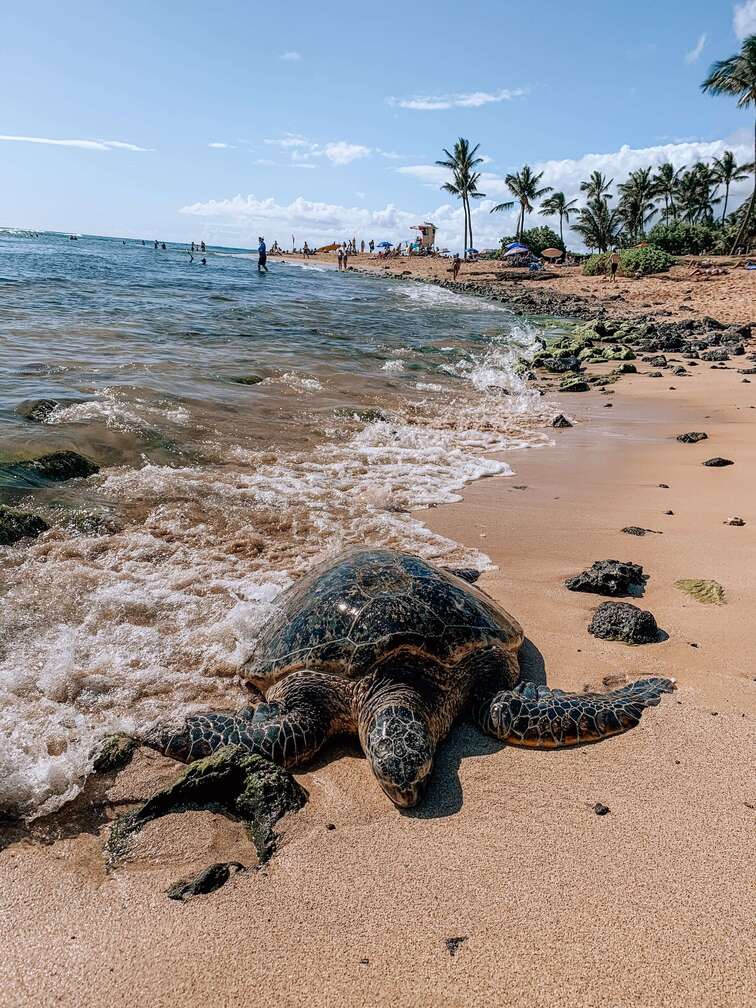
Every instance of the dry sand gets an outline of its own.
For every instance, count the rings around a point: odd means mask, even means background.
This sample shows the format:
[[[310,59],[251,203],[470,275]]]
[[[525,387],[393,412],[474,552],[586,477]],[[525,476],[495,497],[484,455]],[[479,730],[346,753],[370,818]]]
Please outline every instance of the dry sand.
[[[602,309],[612,316],[627,317],[650,315],[672,319],[711,316],[723,322],[744,324],[756,320],[756,273],[732,264],[739,261],[720,256],[706,259],[727,271],[723,275],[696,277],[691,275],[690,264],[702,260],[690,258],[673,267],[666,273],[637,279],[620,276],[614,284],[602,277],[585,277],[581,267],[554,267],[554,279],[535,278],[525,270],[512,270],[500,261],[483,261],[462,264],[458,280],[459,289],[464,290],[465,285],[489,284],[503,297],[525,292],[544,293],[552,290],[555,294],[589,299],[593,311]],[[366,255],[349,258],[351,264],[366,271],[418,280],[451,281],[451,264],[448,258],[405,257],[388,260]]]
[[[405,814],[389,805],[354,748],[334,747],[300,779],[310,791],[309,805],[283,822],[283,847],[266,869],[236,876],[217,892],[182,905],[165,898],[166,885],[217,860],[255,861],[238,825],[206,812],[172,817],[145,830],[128,865],[106,873],[95,809],[87,833],[47,845],[17,842],[0,853],[0,1004],[19,1008],[49,1006],[409,1005],[737,1006],[754,995],[753,780],[756,559],[756,388],[735,372],[702,365],[690,377],[667,380],[630,375],[609,396],[594,392],[562,398],[577,426],[554,432],[555,447],[508,453],[517,475],[478,482],[467,490],[464,502],[425,513],[433,528],[485,549],[499,569],[484,576],[482,585],[522,620],[532,644],[527,660],[536,667],[542,659],[550,685],[602,688],[603,677],[672,674],[679,690],[645,715],[638,729],[591,747],[543,753],[507,748],[461,724],[440,752],[427,802]],[[635,648],[596,640],[585,631],[597,597],[565,591],[563,579],[598,558],[640,561],[650,575],[644,602],[670,637],[663,643]],[[140,753],[109,791],[112,803],[145,796],[175,773],[175,767],[154,753]],[[714,578],[727,588],[726,605],[704,606],[672,587],[684,577]],[[710,439],[696,445],[679,444],[675,434],[703,429]],[[700,462],[717,454],[737,463],[726,469],[704,468]],[[628,524],[663,532],[637,539],[620,532]],[[745,528],[722,524],[734,514],[746,519]],[[597,801],[610,807],[603,817],[592,810]],[[446,942],[462,938],[453,956]]]

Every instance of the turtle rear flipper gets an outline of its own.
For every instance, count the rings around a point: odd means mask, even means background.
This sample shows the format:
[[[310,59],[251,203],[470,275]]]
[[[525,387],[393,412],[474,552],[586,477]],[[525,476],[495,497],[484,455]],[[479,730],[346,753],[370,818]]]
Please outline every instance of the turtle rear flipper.
[[[674,691],[674,680],[657,677],[637,681],[607,694],[589,693],[573,694],[528,682],[518,684],[513,690],[500,691],[481,700],[474,709],[475,718],[483,730],[509,744],[534,748],[551,749],[594,742],[623,732],[638,725],[645,707],[657,705],[664,693]]]

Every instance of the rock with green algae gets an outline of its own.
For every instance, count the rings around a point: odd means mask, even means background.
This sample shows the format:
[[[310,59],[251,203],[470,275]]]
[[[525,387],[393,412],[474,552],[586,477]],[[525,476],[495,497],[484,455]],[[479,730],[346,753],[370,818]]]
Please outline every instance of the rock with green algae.
[[[0,505],[0,546],[12,545],[26,538],[35,538],[50,527],[46,521],[32,513],[17,511]]]
[[[114,734],[105,738],[96,753],[93,764],[93,770],[98,773],[110,772],[121,769],[130,762],[140,743],[135,738],[122,734]]]
[[[195,810],[215,811],[242,822],[246,827],[261,863],[267,862],[275,851],[277,836],[274,828],[279,819],[289,812],[300,810],[308,799],[308,794],[286,770],[239,746],[226,746],[208,757],[189,765],[173,784],[155,794],[138,809],[117,819],[111,829],[107,845],[110,865],[115,864],[128,852],[132,837],[148,823],[167,814]]]
[[[713,580],[699,579],[681,579],[674,582],[674,586],[700,602],[706,604],[725,604],[725,591],[722,585]]]

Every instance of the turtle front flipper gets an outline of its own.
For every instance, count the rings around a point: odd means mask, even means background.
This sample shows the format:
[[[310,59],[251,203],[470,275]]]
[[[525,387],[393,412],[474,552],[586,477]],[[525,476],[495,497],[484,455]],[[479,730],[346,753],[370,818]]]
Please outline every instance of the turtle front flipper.
[[[269,689],[266,700],[252,707],[248,706],[237,712],[213,712],[191,715],[179,723],[165,722],[148,732],[141,741],[145,745],[181,762],[190,763],[206,757],[226,745],[238,745],[283,767],[290,768],[307,762],[322,746],[328,737],[336,732],[353,729],[351,721],[351,687],[344,679],[303,670],[292,673]]]
[[[481,698],[474,706],[474,719],[484,731],[512,745],[548,749],[591,743],[623,732],[637,725],[645,708],[657,705],[663,694],[675,690],[674,680],[659,677],[640,680],[606,694],[590,693],[573,694],[528,682],[518,684],[514,689],[500,691]]]

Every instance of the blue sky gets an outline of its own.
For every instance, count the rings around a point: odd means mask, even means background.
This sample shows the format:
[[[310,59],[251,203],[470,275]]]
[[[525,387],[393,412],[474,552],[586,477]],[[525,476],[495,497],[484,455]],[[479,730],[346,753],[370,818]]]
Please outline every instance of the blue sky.
[[[756,30],[756,0],[688,0],[684,2],[580,0],[526,4],[504,0],[418,0],[369,4],[171,0],[116,3],[34,1],[4,8],[0,46],[0,225],[180,240],[199,239],[244,245],[262,231],[271,240],[317,243],[341,237],[408,238],[408,224],[431,218],[441,226],[441,240],[453,247],[461,230],[459,210],[438,188],[440,177],[432,162],[461,134],[479,143],[487,159],[483,189],[491,197],[476,209],[476,245],[490,245],[512,226],[510,216],[489,216],[490,205],[507,197],[501,176],[526,162],[546,169],[546,181],[570,194],[595,166],[620,179],[637,165],[668,159],[683,164],[733,148],[742,160],[748,159],[753,118],[726,99],[703,96],[698,87],[711,61],[736,52],[739,37]]]

